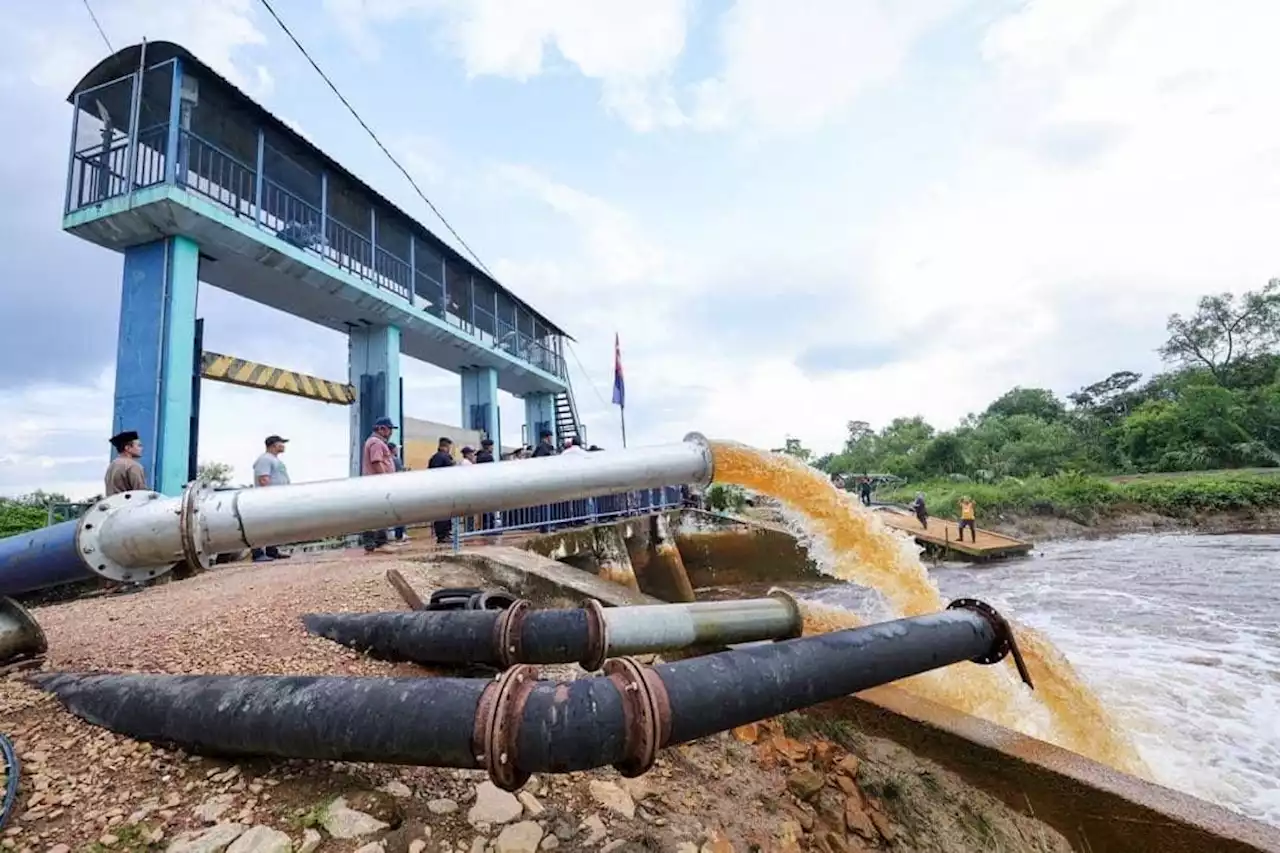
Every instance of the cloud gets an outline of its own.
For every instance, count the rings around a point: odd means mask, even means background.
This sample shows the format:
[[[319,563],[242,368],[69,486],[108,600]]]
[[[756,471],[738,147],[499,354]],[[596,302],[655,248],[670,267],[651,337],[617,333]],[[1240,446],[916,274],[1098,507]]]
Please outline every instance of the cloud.
[[[891,0],[817,0],[789,5],[768,0],[737,0],[722,20],[719,36],[723,70],[695,85],[695,123],[703,129],[718,129],[743,123],[760,129],[791,134],[809,132],[844,112],[860,95],[896,78],[918,39],[962,6],[959,0],[918,0],[904,3]]]

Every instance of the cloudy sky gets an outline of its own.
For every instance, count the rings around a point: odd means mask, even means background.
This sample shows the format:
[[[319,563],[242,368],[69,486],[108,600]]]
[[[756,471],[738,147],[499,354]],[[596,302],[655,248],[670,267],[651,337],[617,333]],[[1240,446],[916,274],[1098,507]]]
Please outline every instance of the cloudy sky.
[[[820,449],[836,449],[851,418],[880,423],[916,412],[947,426],[1016,383],[1069,391],[1118,369],[1153,370],[1166,316],[1207,291],[1252,289],[1279,272],[1275,254],[1280,217],[1280,53],[1273,44],[1280,8],[1273,0],[704,0],[275,0],[276,9],[499,278],[576,335],[573,381],[593,442],[617,446],[617,409],[608,405],[614,331],[623,341],[632,443],[672,441],[689,429],[773,447],[791,434]],[[8,126],[0,169],[0,495],[42,488],[93,494],[107,458],[122,258],[59,231],[71,113],[65,93],[107,50],[81,0],[0,3],[0,108]],[[183,44],[435,230],[444,230],[254,0],[90,0],[115,48],[149,37]],[[295,480],[344,475],[347,410],[205,382],[201,457],[233,464],[243,480],[266,432],[289,434]],[[344,338],[205,286],[199,299],[208,348],[336,379],[346,375]],[[458,422],[458,379],[426,364],[406,363],[407,415]],[[504,396],[504,439],[518,441],[523,405]]]

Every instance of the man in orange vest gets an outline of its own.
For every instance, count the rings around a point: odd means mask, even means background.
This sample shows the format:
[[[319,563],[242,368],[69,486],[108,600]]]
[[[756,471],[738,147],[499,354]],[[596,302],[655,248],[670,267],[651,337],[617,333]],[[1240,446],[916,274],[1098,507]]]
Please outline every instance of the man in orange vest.
[[[970,531],[971,540],[976,544],[976,535],[975,506],[973,500],[968,496],[964,496],[960,502],[959,540],[963,543],[964,536],[964,532],[966,528]]]

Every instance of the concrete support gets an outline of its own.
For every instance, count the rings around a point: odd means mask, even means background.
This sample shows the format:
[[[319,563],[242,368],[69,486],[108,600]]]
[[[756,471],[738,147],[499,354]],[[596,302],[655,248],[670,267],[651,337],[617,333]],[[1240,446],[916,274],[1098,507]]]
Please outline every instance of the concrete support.
[[[530,394],[525,397],[525,420],[526,432],[525,439],[528,444],[536,446],[539,440],[539,434],[542,429],[549,429],[555,434],[556,430],[555,415],[555,399],[554,395],[547,393]],[[554,435],[557,446],[559,442],[559,436]]]
[[[501,444],[500,416],[498,400],[498,374],[496,369],[487,367],[464,368],[460,373],[461,385],[461,424],[466,428],[480,431],[483,437],[492,439],[499,448]]]
[[[112,434],[129,429],[138,431],[145,451],[142,460],[150,487],[167,495],[178,495],[187,481],[191,436],[193,356],[199,269],[199,246],[188,237],[176,236],[125,249]]]
[[[359,476],[363,443],[371,432],[374,421],[381,417],[389,417],[399,428],[402,418],[401,404],[400,343],[400,329],[394,326],[381,325],[349,329],[349,382],[356,388],[357,404],[351,411],[350,475]],[[398,428],[390,440],[400,443],[400,432]]]

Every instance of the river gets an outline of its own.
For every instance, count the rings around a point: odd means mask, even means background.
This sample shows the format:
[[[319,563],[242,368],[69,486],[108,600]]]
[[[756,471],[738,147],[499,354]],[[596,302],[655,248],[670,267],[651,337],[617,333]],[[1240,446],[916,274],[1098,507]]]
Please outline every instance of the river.
[[[945,597],[971,596],[986,600],[1008,615],[1043,632],[1062,651],[1129,732],[1158,782],[1280,826],[1280,606],[1280,535],[1167,535],[1050,543],[1028,559],[982,566],[948,563],[930,570]],[[833,603],[855,603],[863,597],[852,589],[829,588],[807,595]]]

